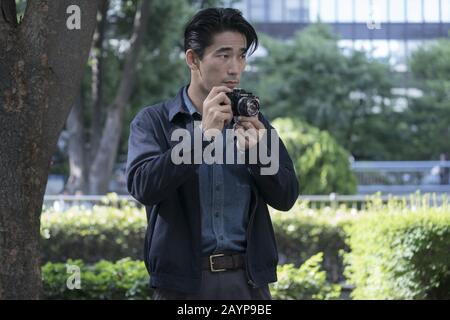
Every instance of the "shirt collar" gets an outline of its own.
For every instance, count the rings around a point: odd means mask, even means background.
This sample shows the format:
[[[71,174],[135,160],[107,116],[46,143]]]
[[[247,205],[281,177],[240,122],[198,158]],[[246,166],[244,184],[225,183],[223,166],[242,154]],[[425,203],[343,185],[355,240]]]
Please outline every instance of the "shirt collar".
[[[185,114],[189,114],[185,105],[183,97],[183,93],[184,87],[179,90],[179,91],[177,95],[171,100],[169,100],[166,104],[168,111],[169,121],[172,122],[175,117],[180,113]]]
[[[188,86],[181,88],[176,97],[170,101],[168,103],[169,121],[172,122],[175,117],[179,114],[188,114],[195,118],[200,117],[201,119],[201,115],[195,107],[192,102],[187,93]]]
[[[193,116],[195,113],[200,114],[196,108],[193,104],[189,96],[188,97],[187,89],[188,91],[188,86],[185,86],[183,90],[183,99],[186,106],[190,114]]]
[[[187,92],[187,90],[189,86],[185,86],[183,90],[183,101],[186,106],[188,110],[190,115],[194,117],[194,115],[201,117],[202,116],[201,114],[197,109],[192,102],[192,101]]]

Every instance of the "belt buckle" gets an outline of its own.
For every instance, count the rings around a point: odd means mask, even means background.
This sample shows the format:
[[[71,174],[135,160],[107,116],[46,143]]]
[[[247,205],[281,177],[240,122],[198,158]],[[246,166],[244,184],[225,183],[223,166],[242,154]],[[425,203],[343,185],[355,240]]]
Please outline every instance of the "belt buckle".
[[[214,265],[213,258],[223,256],[225,256],[225,254],[217,254],[209,256],[210,266],[210,271],[213,272],[219,272],[226,271],[226,269],[215,269],[213,265]]]

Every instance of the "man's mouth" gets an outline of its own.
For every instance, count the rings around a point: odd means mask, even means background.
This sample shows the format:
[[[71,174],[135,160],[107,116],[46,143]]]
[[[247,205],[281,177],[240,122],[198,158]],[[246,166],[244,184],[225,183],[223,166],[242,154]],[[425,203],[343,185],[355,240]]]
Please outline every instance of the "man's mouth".
[[[224,82],[227,86],[232,87],[234,87],[238,85],[239,83],[239,81],[226,81]]]

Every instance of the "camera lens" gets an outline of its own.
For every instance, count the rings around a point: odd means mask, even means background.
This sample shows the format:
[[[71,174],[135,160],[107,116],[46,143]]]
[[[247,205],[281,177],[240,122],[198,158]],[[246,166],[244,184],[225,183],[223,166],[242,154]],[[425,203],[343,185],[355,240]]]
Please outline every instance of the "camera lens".
[[[254,116],[258,114],[259,110],[259,101],[256,99],[247,99],[245,103],[246,109],[245,111],[248,116]]]

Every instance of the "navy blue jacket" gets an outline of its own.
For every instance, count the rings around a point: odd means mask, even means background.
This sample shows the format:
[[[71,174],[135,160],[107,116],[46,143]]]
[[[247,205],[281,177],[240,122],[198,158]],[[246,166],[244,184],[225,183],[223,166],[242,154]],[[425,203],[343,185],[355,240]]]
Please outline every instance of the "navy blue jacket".
[[[159,287],[189,293],[196,293],[200,287],[201,277],[201,223],[197,164],[174,164],[171,160],[171,149],[179,142],[171,140],[171,133],[178,128],[190,129],[193,120],[184,104],[181,89],[175,98],[141,110],[131,123],[127,166],[127,186],[130,193],[136,200],[145,205],[148,222],[144,248],[144,259],[147,269],[151,275],[150,283],[151,287]],[[276,271],[278,255],[273,229],[267,205],[279,210],[286,211],[293,206],[298,196],[298,184],[292,162],[284,145],[280,139],[279,148],[279,171],[274,175],[260,175],[261,164],[246,164],[252,178],[251,188],[252,192],[247,233],[246,266],[250,285],[258,287],[277,280]],[[269,129],[273,129],[260,112],[259,120]]]

